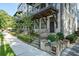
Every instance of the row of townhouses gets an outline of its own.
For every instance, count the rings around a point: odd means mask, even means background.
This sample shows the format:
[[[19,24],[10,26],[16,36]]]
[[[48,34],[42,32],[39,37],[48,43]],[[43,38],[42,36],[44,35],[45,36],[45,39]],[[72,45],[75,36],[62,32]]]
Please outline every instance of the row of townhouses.
[[[16,11],[15,16],[18,12],[18,14],[21,14],[32,15],[33,17],[34,26],[33,27],[35,32],[42,33],[40,34],[47,33],[47,34],[52,33],[63,32],[65,36],[72,33],[77,30],[77,4],[75,3],[20,3],[17,9],[17,12]]]

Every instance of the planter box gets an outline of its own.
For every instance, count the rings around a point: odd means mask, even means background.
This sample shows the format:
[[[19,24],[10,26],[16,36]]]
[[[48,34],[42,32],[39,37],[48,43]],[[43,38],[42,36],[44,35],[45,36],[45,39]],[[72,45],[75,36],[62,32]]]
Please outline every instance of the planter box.
[[[70,41],[66,39],[63,40],[63,45],[65,45],[65,48],[70,46]]]
[[[70,41],[65,39],[63,41],[61,40],[57,42],[52,42],[52,43],[51,47],[53,52],[57,55],[60,55],[61,51],[66,48],[70,46]]]
[[[55,41],[51,43],[51,48],[52,52],[56,55],[59,55],[60,51],[60,46],[59,42],[58,42]]]
[[[76,41],[75,42],[75,43],[79,43],[79,36]]]

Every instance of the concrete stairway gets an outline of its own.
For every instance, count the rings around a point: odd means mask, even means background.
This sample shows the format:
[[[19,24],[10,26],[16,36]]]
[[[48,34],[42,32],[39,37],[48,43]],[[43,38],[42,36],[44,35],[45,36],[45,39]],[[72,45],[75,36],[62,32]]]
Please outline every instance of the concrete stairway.
[[[39,38],[35,39],[31,44],[33,46],[37,48],[39,48],[40,43],[39,42]]]
[[[40,40],[45,39],[47,39],[48,33],[41,33],[39,38],[35,38],[33,42],[32,41],[31,45],[37,48],[41,48],[39,47],[40,43]]]

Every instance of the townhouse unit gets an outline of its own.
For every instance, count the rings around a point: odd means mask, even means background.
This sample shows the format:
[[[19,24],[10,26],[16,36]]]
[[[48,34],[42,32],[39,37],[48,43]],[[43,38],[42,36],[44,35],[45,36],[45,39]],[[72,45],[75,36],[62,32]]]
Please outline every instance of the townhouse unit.
[[[20,14],[27,14],[25,15],[30,16],[30,14],[33,18],[32,17],[33,23],[33,25],[34,31],[44,35],[47,35],[51,33],[63,32],[65,36],[70,34],[77,30],[77,4],[73,3],[20,3],[17,9],[17,12],[15,13],[15,17],[17,13]]]

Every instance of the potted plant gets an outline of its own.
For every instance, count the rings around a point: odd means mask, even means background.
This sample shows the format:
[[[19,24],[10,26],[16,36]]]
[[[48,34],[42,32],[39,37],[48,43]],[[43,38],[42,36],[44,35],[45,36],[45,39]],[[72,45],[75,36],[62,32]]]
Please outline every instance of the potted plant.
[[[61,32],[59,32],[55,35],[58,35],[59,39],[62,40],[64,39],[64,34]]]
[[[71,43],[75,43],[75,42],[77,38],[76,34],[71,34],[67,36],[66,35],[66,40],[67,38],[70,42]]]
[[[55,34],[52,34],[48,35],[48,40],[52,41],[51,42],[55,41],[59,41],[58,40],[59,37]]]

